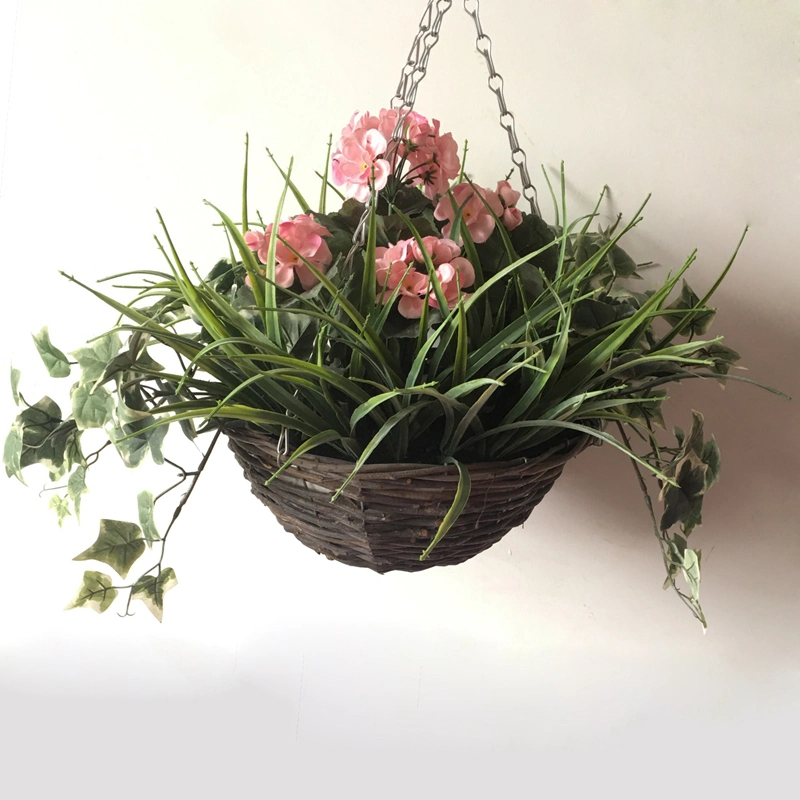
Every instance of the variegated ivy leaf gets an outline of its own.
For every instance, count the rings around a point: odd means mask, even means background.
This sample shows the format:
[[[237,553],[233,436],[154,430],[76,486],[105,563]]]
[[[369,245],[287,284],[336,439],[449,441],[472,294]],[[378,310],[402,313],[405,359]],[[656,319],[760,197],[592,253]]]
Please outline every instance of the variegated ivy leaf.
[[[152,546],[152,542],[157,541],[161,539],[156,528],[154,520],[154,499],[153,494],[149,491],[145,490],[140,493],[137,498],[138,503],[139,521],[148,547]]]
[[[77,561],[90,560],[98,560],[111,566],[122,578],[126,577],[132,565],[143,553],[145,549],[145,544],[140,527],[133,523],[115,520],[104,519],[100,520],[100,530],[97,540],[87,549],[73,559]]]
[[[65,518],[71,515],[69,504],[69,496],[62,497],[55,494],[51,499],[49,505],[50,508],[56,511],[58,518],[59,527],[61,527]]]
[[[70,366],[66,355],[51,343],[47,326],[45,326],[39,333],[33,335],[34,342],[39,353],[51,377],[68,377],[70,373]]]
[[[70,476],[68,480],[68,494],[74,505],[76,517],[80,520],[80,506],[82,494],[88,491],[85,480],[86,476],[86,468],[80,464]]]
[[[21,473],[21,457],[23,449],[23,433],[21,427],[15,423],[10,430],[4,443],[3,460],[8,477],[15,476],[24,484],[25,482]]]
[[[82,584],[73,600],[66,606],[66,610],[81,607],[90,608],[98,613],[106,611],[116,598],[118,593],[116,589],[112,587],[112,579],[107,575],[97,571],[85,571]]]
[[[142,600],[147,607],[160,623],[162,622],[163,614],[163,601],[165,592],[178,584],[173,568],[166,568],[161,570],[158,576],[143,576],[137,580],[132,589],[132,598]]]
[[[18,388],[21,375],[21,371],[11,366],[10,371],[10,382],[12,395],[15,405],[19,405],[20,400]]]
[[[683,574],[690,588],[693,600],[699,600],[700,582],[700,564],[701,550],[696,551],[687,548],[683,555]]]
[[[51,480],[59,480],[76,463],[85,463],[80,446],[81,433],[74,420],[61,420],[61,411],[57,404],[48,397],[44,397],[35,404],[24,409],[15,420],[15,424],[22,430],[23,446],[20,461],[21,470],[34,463],[42,463],[50,473]]]
[[[102,375],[108,364],[112,362],[119,352],[122,345],[121,339],[117,333],[110,333],[95,342],[91,345],[77,350],[70,354],[76,359],[82,370],[81,383],[93,383]]]
[[[694,336],[701,335],[707,332],[716,314],[716,310],[712,308],[706,308],[698,310],[687,324],[682,328],[681,333],[687,336]],[[685,280],[683,280],[681,293],[678,299],[671,304],[668,308],[686,312],[699,306],[700,299]],[[681,324],[685,318],[685,314],[664,314],[665,318],[674,325]]]
[[[72,394],[72,406],[73,416],[80,429],[101,428],[110,420],[114,409],[114,400],[112,396],[104,387],[100,386],[94,389],[88,384],[78,384]]]
[[[112,438],[116,448],[126,466],[135,467],[142,463],[149,451],[155,464],[163,464],[164,460],[161,447],[168,430],[167,424],[148,431],[143,430],[157,421],[155,417],[149,415],[139,420],[114,429]]]

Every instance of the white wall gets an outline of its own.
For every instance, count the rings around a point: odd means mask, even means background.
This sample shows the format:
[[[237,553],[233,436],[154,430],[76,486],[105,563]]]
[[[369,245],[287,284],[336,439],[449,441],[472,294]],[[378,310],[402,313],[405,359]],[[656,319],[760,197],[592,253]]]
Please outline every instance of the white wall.
[[[587,796],[587,790],[659,797],[661,792],[760,788],[760,796],[787,797],[788,752],[800,707],[799,407],[743,385],[691,385],[673,392],[669,420],[684,425],[691,407],[701,408],[723,451],[723,479],[707,500],[706,525],[694,535],[705,554],[703,601],[711,625],[706,636],[674,596],[661,590],[662,563],[628,463],[607,448],[594,448],[575,462],[526,525],[472,563],[415,575],[377,575],[329,563],[286,535],[250,494],[227,450],[218,452],[169,543],[169,560],[179,576],[160,627],[143,608],[132,618],[62,611],[87,565],[69,560],[93,540],[100,516],[134,517],[137,490],[167,484],[171,474],[127,472],[110,454],[84,503],[83,523],[58,529],[37,484],[0,483],[3,570],[0,585],[0,781],[15,799],[92,794],[177,787],[177,796],[310,797],[316,789],[330,795],[416,796]],[[27,334],[48,323],[55,344],[71,350],[113,322],[103,308],[56,275],[60,268],[90,280],[122,269],[160,266],[151,236],[159,206],[184,257],[207,269],[226,247],[203,198],[237,213],[245,130],[251,137],[251,203],[270,214],[280,186],[261,148],[268,145],[314,193],[326,141],[358,107],[375,111],[389,102],[423,2],[219,0],[21,0],[3,9],[0,68],[10,87],[0,204],[1,363],[21,366],[26,396],[51,390]],[[699,247],[693,283],[708,288],[748,223],[752,229],[719,298],[718,328],[743,355],[751,376],[798,396],[800,280],[797,263],[800,20],[792,0],[689,1],[570,0],[554,3],[484,0],[483,17],[531,165],[567,163],[570,207],[586,212],[605,182],[613,189],[606,213],[631,212],[652,191],[644,222],[629,238],[633,254],[673,267]],[[471,144],[469,166],[476,180],[492,184],[510,165],[468,19],[454,2],[416,107]],[[15,409],[4,391],[0,417],[10,423]]]

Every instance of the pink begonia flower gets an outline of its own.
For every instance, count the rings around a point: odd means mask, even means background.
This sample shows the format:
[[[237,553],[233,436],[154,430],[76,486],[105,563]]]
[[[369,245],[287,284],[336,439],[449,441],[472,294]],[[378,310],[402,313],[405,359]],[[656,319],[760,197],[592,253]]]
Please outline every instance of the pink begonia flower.
[[[498,217],[502,216],[504,209],[497,193],[481,187],[476,184],[462,183],[453,188],[452,192],[456,208],[462,208],[462,222],[467,228],[474,242],[479,243],[485,242],[493,232],[496,224],[492,212]],[[438,220],[448,220],[442,231],[445,237],[450,235],[456,212],[449,196],[443,196],[439,201],[434,211],[434,217]]]
[[[438,266],[443,263],[449,262],[454,258],[460,255],[461,249],[457,243],[450,239],[431,236],[425,236],[422,240],[425,249],[431,257],[434,266]],[[424,259],[421,249],[415,240],[410,240],[411,253],[415,261],[423,263]]]
[[[389,174],[403,166],[405,174],[396,176],[411,186],[421,185],[430,200],[447,191],[450,181],[460,173],[460,163],[457,144],[450,133],[441,134],[439,120],[430,121],[417,112],[397,109],[382,109],[377,117],[366,112],[355,113],[345,128],[332,156],[331,169],[334,183],[345,186],[344,194],[363,202],[369,197],[372,175],[374,170],[376,191],[386,186]],[[391,142],[398,120],[402,115],[401,141]]]
[[[516,208],[516,204],[521,196],[520,193],[512,189],[508,181],[504,180],[497,183],[497,193],[505,210],[501,216],[504,227],[508,230],[512,230],[518,226],[522,221],[522,212]]]
[[[393,170],[403,158],[408,166],[403,179],[413,185],[422,184],[424,192],[431,201],[438,195],[447,191],[450,181],[458,175],[460,170],[460,162],[457,144],[450,133],[440,134],[440,122],[434,119],[430,121],[417,112],[393,109],[388,110],[384,109],[379,113],[379,129],[388,141],[394,133],[399,114],[405,114],[401,135],[402,139],[395,147],[390,143],[389,150],[392,156],[390,160]]]
[[[375,251],[376,259],[375,267],[377,284],[382,290],[385,285],[387,292],[387,299],[408,267],[409,263],[413,262],[413,257],[409,255],[409,240],[402,240],[388,248],[382,247],[376,247]]]
[[[378,119],[366,113],[356,113],[344,129],[332,157],[331,170],[334,183],[344,186],[344,195],[365,203],[369,197],[373,181],[376,190],[383,189],[386,185],[391,169],[388,161],[383,157],[386,153],[388,146],[387,140],[378,129]]]
[[[333,235],[325,227],[314,221],[312,215],[299,215],[291,219],[280,223],[278,230],[279,240],[276,245],[275,256],[275,283],[282,287],[287,288],[294,284],[295,276],[299,279],[304,290],[308,290],[319,282],[310,268],[303,262],[303,258],[310,262],[320,272],[325,273],[332,259],[332,255],[324,237]],[[273,228],[271,223],[263,233],[256,231],[248,231],[245,235],[245,241],[250,249],[256,251],[261,264],[266,264]]]
[[[458,257],[449,262],[438,266],[436,270],[448,307],[452,310],[456,305],[460,296],[466,299],[471,295],[459,290],[471,286],[474,282],[474,269],[470,262],[462,257]],[[433,308],[440,308],[434,292],[430,292],[429,303]]]
[[[387,305],[396,289],[399,296],[398,312],[408,318],[420,318],[427,295],[429,304],[435,308],[439,308],[434,292],[429,290],[429,280],[424,271],[422,250],[414,239],[405,239],[387,247],[376,248],[376,278],[380,290],[375,300]],[[454,308],[460,296],[469,297],[461,290],[474,284],[475,275],[472,263],[460,256],[461,248],[451,240],[430,236],[424,238],[422,242],[433,262],[449,308]]]
[[[428,289],[428,277],[412,268],[405,273],[400,282],[398,310],[401,315],[410,319],[417,319],[421,316],[425,301],[425,296]]]

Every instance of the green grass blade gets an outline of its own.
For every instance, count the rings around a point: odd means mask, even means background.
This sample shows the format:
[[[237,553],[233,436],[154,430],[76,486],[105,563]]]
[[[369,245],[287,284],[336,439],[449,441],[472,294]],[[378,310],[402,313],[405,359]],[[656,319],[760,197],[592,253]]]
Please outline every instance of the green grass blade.
[[[435,535],[429,546],[423,552],[420,556],[420,561],[426,561],[432,551],[457,521],[467,504],[471,493],[471,478],[467,467],[455,459],[448,457],[444,463],[455,465],[459,473],[459,479],[454,499]]]

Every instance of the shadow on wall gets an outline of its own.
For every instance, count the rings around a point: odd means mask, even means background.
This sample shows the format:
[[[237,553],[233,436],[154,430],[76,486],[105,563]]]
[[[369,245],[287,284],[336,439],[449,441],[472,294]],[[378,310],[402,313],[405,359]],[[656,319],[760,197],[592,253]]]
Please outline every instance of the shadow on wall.
[[[794,320],[771,316],[725,298],[719,299],[722,307],[711,332],[726,334],[725,343],[739,352],[748,370],[735,373],[776,388],[793,397],[791,401],[747,384],[729,381],[724,391],[715,380],[693,380],[671,388],[664,412],[669,432],[663,438],[669,441],[673,425],[688,429],[693,408],[704,413],[706,435],[715,435],[722,454],[721,480],[710,492],[704,505],[706,523],[693,534],[694,543],[703,549],[705,565],[725,572],[724,604],[747,605],[748,613],[785,616],[778,607],[799,602],[800,566],[800,375],[797,364],[800,353],[800,333]],[[650,535],[651,526],[628,460],[609,445],[590,449],[567,468],[564,479],[571,493],[578,492],[582,503],[614,518],[615,544],[625,544],[627,539]]]

